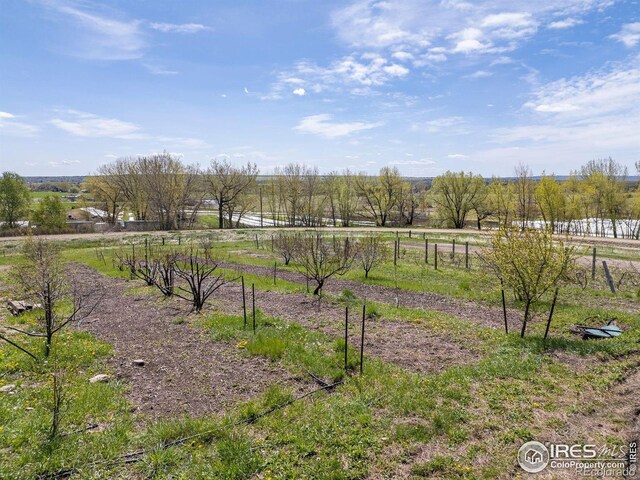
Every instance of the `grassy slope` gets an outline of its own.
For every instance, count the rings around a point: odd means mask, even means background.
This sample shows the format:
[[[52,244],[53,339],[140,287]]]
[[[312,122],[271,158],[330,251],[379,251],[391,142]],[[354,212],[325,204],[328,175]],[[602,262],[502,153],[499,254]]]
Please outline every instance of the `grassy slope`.
[[[490,329],[470,330],[464,321],[435,312],[377,305],[383,316],[418,321],[461,342],[473,341],[483,353],[478,365],[457,367],[435,375],[415,375],[379,361],[367,360],[364,377],[351,377],[332,394],[321,394],[278,411],[251,424],[237,424],[291,398],[292,393],[274,388],[230,413],[228,418],[176,419],[137,429],[124,399],[124,384],[88,384],[91,375],[107,371],[104,363],[111,348],[84,333],[64,333],[54,346],[54,358],[46,365],[38,365],[5,344],[0,344],[0,384],[16,383],[17,394],[1,398],[0,477],[30,477],[38,473],[81,464],[144,447],[150,450],[139,465],[101,465],[81,470],[87,478],[119,474],[163,478],[171,474],[189,478],[206,476],[218,478],[298,478],[314,474],[315,478],[360,478],[367,472],[385,473],[395,471],[415,455],[422,459],[407,469],[416,477],[467,478],[490,478],[515,475],[514,455],[522,441],[535,438],[547,428],[562,429],[573,415],[600,408],[608,388],[634,364],[629,354],[637,350],[639,320],[620,313],[620,317],[636,330],[608,342],[581,342],[561,335],[545,346],[535,334],[523,340]],[[248,355],[262,355],[281,363],[298,376],[310,369],[326,378],[341,379],[343,343],[339,340],[259,315],[259,331],[255,337],[243,327],[241,318],[215,314],[197,321],[217,339],[231,342]],[[63,432],[72,432],[92,423],[104,425],[104,431],[71,434],[51,444],[47,439],[50,373],[55,369],[66,371],[69,396],[68,408],[63,417]],[[473,274],[449,269],[415,281],[416,267],[407,266],[401,287],[449,292],[464,298],[477,298],[474,290],[459,284],[474,281]],[[92,245],[76,245],[65,252],[65,258],[87,262],[107,275],[127,277],[111,266],[109,250],[104,249],[104,261]],[[558,309],[557,327],[568,326],[585,314],[602,311],[581,306],[579,296],[568,295]],[[604,360],[584,373],[554,359],[550,352],[570,352]],[[274,287],[269,277],[252,276],[257,288],[301,292],[302,286],[280,281]],[[185,444],[164,449],[160,445],[174,439],[204,431],[211,432]],[[254,248],[250,241],[224,245],[224,251]],[[395,280],[381,274],[382,268],[371,281],[387,286]],[[271,260],[243,256],[234,259],[271,265]],[[439,454],[423,460],[420,454],[425,445]],[[0,257],[1,264],[15,263],[16,256]],[[580,391],[583,402],[567,404]],[[349,365],[354,369],[358,360],[351,355]]]

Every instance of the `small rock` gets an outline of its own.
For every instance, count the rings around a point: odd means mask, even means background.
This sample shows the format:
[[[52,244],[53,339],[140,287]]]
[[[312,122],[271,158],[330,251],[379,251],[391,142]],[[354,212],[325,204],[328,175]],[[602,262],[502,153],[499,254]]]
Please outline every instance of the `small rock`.
[[[27,411],[31,411],[35,410],[34,407],[26,407],[25,410]]]
[[[135,366],[141,367],[145,365],[145,361],[141,359],[134,359],[132,363],[133,363],[134,367]]]
[[[101,383],[105,383],[109,381],[110,377],[109,375],[105,374],[98,374],[93,377],[88,381],[91,383],[96,383],[100,382]]]
[[[17,387],[13,384],[10,384],[0,387],[0,393],[11,393]]]

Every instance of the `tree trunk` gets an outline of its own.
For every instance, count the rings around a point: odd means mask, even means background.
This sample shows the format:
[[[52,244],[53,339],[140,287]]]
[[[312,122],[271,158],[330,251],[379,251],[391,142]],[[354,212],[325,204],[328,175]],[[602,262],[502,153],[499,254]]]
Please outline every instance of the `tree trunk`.
[[[224,221],[223,203],[219,201],[218,206],[218,211],[219,225],[219,229],[223,229]]]
[[[521,338],[523,338],[524,337],[527,324],[529,316],[530,305],[531,301],[527,301],[525,306],[525,310],[522,327],[521,332]]]
[[[313,295],[319,295],[321,289],[322,289],[324,281],[320,281],[315,289],[313,293]]]

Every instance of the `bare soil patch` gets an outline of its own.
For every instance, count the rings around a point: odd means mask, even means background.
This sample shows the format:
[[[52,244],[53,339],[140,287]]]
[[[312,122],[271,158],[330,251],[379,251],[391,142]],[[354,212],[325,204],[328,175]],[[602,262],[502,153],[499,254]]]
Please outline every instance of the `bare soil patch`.
[[[366,285],[356,281],[335,277],[328,279],[323,288],[324,292],[334,295],[338,295],[346,288],[362,299],[410,308],[425,308],[456,316],[472,323],[492,328],[504,328],[504,319],[502,310],[477,303],[434,293],[413,291],[398,289],[382,286]],[[273,276],[273,268],[224,262],[221,266],[239,271],[265,276]],[[287,281],[298,283],[306,283],[305,276],[297,272],[278,270],[277,277]],[[521,328],[521,313],[512,309],[507,309],[507,316],[510,330]]]
[[[384,318],[376,320],[366,320],[365,333],[365,352],[367,356],[375,357],[415,372],[424,373],[438,372],[459,365],[476,363],[479,359],[479,353],[472,346],[464,347],[452,339],[431,330],[421,323],[402,320]],[[345,306],[341,303],[324,300],[320,303],[304,294],[256,291],[256,307],[261,309],[267,315],[289,322],[296,322],[310,329],[340,338],[344,337]],[[216,304],[225,311],[237,315],[242,315],[241,286],[235,283],[229,283],[221,288]],[[353,307],[349,316],[349,338],[350,348],[359,348],[361,331],[361,310]]]
[[[187,414],[195,416],[210,413],[220,413],[232,406],[256,396],[270,386],[276,384],[286,385],[299,393],[305,385],[276,364],[263,358],[243,356],[236,347],[224,342],[216,342],[209,339],[204,331],[187,323],[177,324],[175,320],[187,315],[189,307],[173,302],[162,302],[152,296],[124,295],[130,285],[119,279],[107,278],[85,265],[71,264],[68,271],[86,286],[102,286],[107,293],[89,318],[80,327],[112,345],[116,354],[110,361],[117,377],[130,383],[129,399],[145,417],[157,417]],[[144,367],[133,366],[133,359],[144,359]]]

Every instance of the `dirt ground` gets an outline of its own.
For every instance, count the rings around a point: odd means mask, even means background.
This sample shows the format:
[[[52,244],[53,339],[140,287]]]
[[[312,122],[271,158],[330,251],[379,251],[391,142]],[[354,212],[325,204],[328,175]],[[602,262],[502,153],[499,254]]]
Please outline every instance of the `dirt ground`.
[[[421,373],[442,371],[456,365],[471,364],[479,360],[478,352],[470,346],[462,346],[449,336],[429,330],[424,324],[385,318],[376,320],[367,319],[365,327],[365,354],[370,357],[375,357],[415,372]],[[267,315],[289,322],[296,322],[308,328],[341,338],[344,336],[345,305],[324,300],[320,303],[303,294],[256,291],[256,306]],[[229,283],[221,288],[216,305],[226,312],[237,315],[242,315],[241,294],[241,286],[236,283]],[[359,348],[361,331],[361,310],[353,307],[349,316],[349,342],[352,349]]]
[[[188,307],[176,302],[174,306],[159,306],[152,296],[125,294],[127,289],[140,284],[131,284],[119,279],[107,278],[85,265],[72,264],[69,269],[73,277],[86,286],[103,288],[106,294],[91,315],[81,325],[81,329],[91,332],[114,347],[114,355],[110,361],[117,377],[130,383],[129,399],[145,417],[173,416],[182,414],[199,415],[207,413],[220,413],[233,405],[256,396],[273,384],[285,385],[299,394],[306,385],[302,380],[293,378],[288,372],[266,359],[245,356],[234,346],[224,342],[216,342],[209,339],[204,331],[187,323],[177,324],[175,320],[187,315]],[[145,363],[144,367],[133,366],[133,359],[143,359]]]
[[[333,295],[340,295],[344,289],[348,289],[359,298],[398,306],[418,309],[422,308],[429,309],[456,316],[470,322],[492,328],[504,328],[504,318],[502,310],[471,302],[434,293],[403,290],[383,286],[365,285],[359,282],[338,277],[332,277],[325,283],[324,292]],[[266,276],[273,276],[273,268],[224,262],[220,266],[243,272]],[[302,284],[306,282],[305,276],[297,272],[282,270],[277,270],[277,278]],[[521,324],[521,315],[517,310],[507,309],[507,316],[510,329],[517,329]]]

